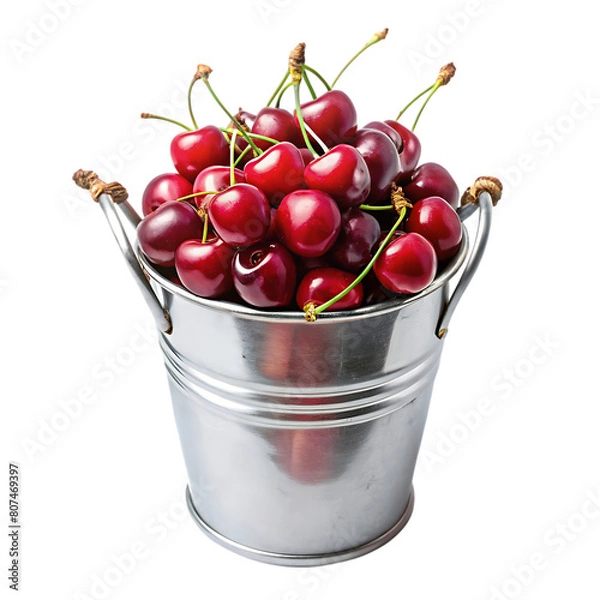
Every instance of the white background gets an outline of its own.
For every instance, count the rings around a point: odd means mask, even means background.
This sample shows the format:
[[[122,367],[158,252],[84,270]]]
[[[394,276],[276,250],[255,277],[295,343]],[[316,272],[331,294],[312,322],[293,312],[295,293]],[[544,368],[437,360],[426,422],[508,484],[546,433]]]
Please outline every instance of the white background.
[[[3,480],[8,481],[8,461],[21,464],[22,544],[21,597],[29,599],[124,598],[239,598],[269,600],[404,598],[589,600],[600,598],[600,505],[600,500],[597,313],[598,147],[600,116],[597,21],[583,0],[554,4],[513,0],[339,3],[308,0],[137,3],[120,0],[36,1],[3,3],[0,31],[3,76],[1,141],[3,153],[0,284]],[[199,531],[184,509],[185,474],[161,360],[148,311],[126,269],[100,211],[69,179],[77,168],[94,169],[125,184],[136,207],[147,180],[170,169],[168,145],[177,128],[138,120],[140,111],[167,112],[186,120],[182,93],[200,61],[213,67],[212,85],[231,110],[261,108],[284,73],[288,52],[299,41],[307,42],[307,61],[331,79],[347,58],[383,26],[391,29],[387,40],[371,49],[339,82],[357,104],[360,121],[391,118],[410,97],[434,81],[439,66],[454,60],[457,77],[433,99],[417,129],[423,145],[423,159],[443,162],[463,189],[482,173],[502,177],[505,196],[495,210],[492,235],[481,268],[458,309],[448,335],[415,478],[416,508],[410,523],[392,542],[366,557],[326,568],[294,569],[259,564],[220,548]],[[199,85],[194,100],[199,122],[221,124],[224,118]],[[7,590],[8,536],[2,535],[2,588]],[[136,562],[118,571],[114,561],[137,551]]]

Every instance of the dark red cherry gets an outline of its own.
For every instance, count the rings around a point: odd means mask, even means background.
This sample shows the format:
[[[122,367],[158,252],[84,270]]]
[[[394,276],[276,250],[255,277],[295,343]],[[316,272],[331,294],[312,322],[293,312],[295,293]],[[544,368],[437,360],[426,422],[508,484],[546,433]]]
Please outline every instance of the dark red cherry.
[[[368,166],[360,152],[355,148],[346,144],[340,144],[335,146],[323,155],[310,162],[304,171],[304,178],[308,187],[326,192],[334,199],[342,210],[348,208],[362,204],[367,198],[371,190],[371,179]]]
[[[357,208],[353,208],[343,212],[341,230],[333,247],[327,255],[335,265],[347,271],[358,273],[372,259],[372,250],[381,236],[381,228],[376,218],[369,213]]]
[[[159,206],[156,210],[145,217],[139,224],[137,228],[137,236],[140,248],[153,263],[163,266],[173,266],[175,261],[175,252],[178,246],[186,239],[201,238],[203,230],[203,222],[198,215],[195,208],[183,200],[179,202],[169,202]]]
[[[391,187],[398,175],[400,168],[400,161],[396,147],[390,138],[382,132],[372,129],[359,129],[351,144],[362,154],[368,167],[371,179],[371,190],[367,202],[374,204],[382,202],[389,204]]]
[[[213,196],[208,209],[210,223],[219,237],[228,244],[235,246],[248,246],[256,243],[264,239],[269,231],[271,208],[265,195],[256,187],[247,183],[238,183]]]
[[[303,276],[296,293],[296,302],[299,308],[303,309],[308,302],[312,302],[317,306],[324,304],[351,285],[355,279],[355,275],[333,267],[311,269]],[[351,309],[359,307],[363,300],[363,285],[359,283],[341,299],[325,310],[331,311]]]
[[[254,185],[262,190],[274,206],[278,204],[285,195],[295,190],[305,187],[304,176],[304,162],[300,150],[290,142],[282,142],[271,147],[261,155],[248,162],[244,168],[244,173],[247,183]]]
[[[433,245],[439,262],[445,261],[455,255],[461,246],[462,236],[462,227],[460,219],[456,212],[443,198],[435,196],[421,199],[415,203],[405,224],[406,231],[419,233]]]
[[[387,135],[391,139],[394,144],[399,154],[403,150],[403,142],[402,138],[398,132],[392,127],[387,123],[383,121],[371,121],[363,126],[362,129],[374,129],[379,131]]]
[[[402,148],[399,154],[401,167],[400,172],[398,176],[397,183],[401,185],[410,179],[411,174],[417,166],[421,155],[421,145],[417,135],[399,122],[392,120],[385,120],[384,123],[388,125],[398,133],[402,140]]]
[[[194,294],[206,298],[217,298],[233,289],[233,280],[231,270],[231,263],[236,249],[228,245],[219,238],[214,237],[204,243],[198,239],[186,240],[179,245],[175,253],[175,267],[182,285]]]
[[[291,251],[299,256],[308,257],[323,256],[333,245],[341,228],[341,213],[335,201],[327,194],[318,190],[297,190],[285,196],[276,212],[276,228],[277,234],[282,243]]]
[[[225,137],[218,127],[212,125],[208,125],[197,130],[179,133],[173,138],[170,148],[172,161],[177,171],[192,183],[199,173],[208,166],[217,165],[227,165],[229,161],[229,146]]]
[[[374,271],[380,282],[390,291],[401,294],[408,294],[420,292],[430,284],[435,277],[437,266],[437,260],[434,248],[430,242],[418,233],[407,233],[396,238],[387,245],[374,264]]]
[[[192,185],[188,180],[178,173],[166,173],[154,177],[147,185],[142,196],[141,206],[143,215],[146,216],[166,202],[172,201],[192,193]]]
[[[450,204],[453,208],[457,208],[459,204],[459,190],[457,184],[450,174],[443,166],[433,162],[420,164],[414,171],[409,182],[402,186],[405,196],[413,203],[423,198],[434,196],[440,196]]]
[[[294,259],[287,249],[277,242],[263,243],[239,250],[235,255],[232,264],[233,281],[236,291],[243,300],[253,306],[262,308],[287,306],[293,300],[296,287],[296,268]]]
[[[315,158],[312,153],[308,148],[304,147],[300,148],[299,149],[305,166],[308,166],[314,159]]]
[[[282,108],[265,107],[258,112],[251,128],[252,133],[261,135],[281,141],[288,141],[299,147],[304,145],[303,137],[297,123],[295,122],[294,117],[290,112]],[[260,139],[255,139],[255,144],[264,151],[269,148],[274,144]]]
[[[201,192],[212,191],[218,192],[227,189],[231,184],[231,174],[229,166],[216,165],[205,168],[201,171],[196,178],[193,185],[193,193]],[[207,208],[209,203],[214,194],[209,194],[195,197],[195,202],[198,207]],[[239,169],[234,169],[235,183],[245,183],[245,177],[243,172]]]
[[[357,129],[357,112],[349,96],[340,90],[334,89],[323,94],[315,99],[301,105],[302,115],[305,122],[328,148],[340,143],[350,143]],[[298,125],[298,115],[294,112],[295,121]]]

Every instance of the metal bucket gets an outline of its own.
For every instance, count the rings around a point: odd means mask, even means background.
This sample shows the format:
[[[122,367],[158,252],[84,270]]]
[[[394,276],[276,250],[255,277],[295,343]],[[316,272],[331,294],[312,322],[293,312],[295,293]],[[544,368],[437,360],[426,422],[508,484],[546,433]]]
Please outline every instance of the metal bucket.
[[[231,303],[201,299],[169,281],[130,245],[112,201],[105,193],[99,196],[100,204],[155,317],[169,381],[175,419],[188,475],[187,502],[194,521],[216,542],[247,557],[274,564],[309,566],[336,562],[365,554],[390,540],[407,523],[413,508],[412,480],[448,321],[482,256],[490,229],[492,200],[486,191],[479,196],[479,223],[474,243],[470,245],[464,225],[464,240],[458,255],[423,293],[348,312],[323,313],[315,323],[306,323],[301,312],[266,312]],[[460,277],[451,295],[450,279]],[[463,217],[475,210],[471,205],[461,213]]]

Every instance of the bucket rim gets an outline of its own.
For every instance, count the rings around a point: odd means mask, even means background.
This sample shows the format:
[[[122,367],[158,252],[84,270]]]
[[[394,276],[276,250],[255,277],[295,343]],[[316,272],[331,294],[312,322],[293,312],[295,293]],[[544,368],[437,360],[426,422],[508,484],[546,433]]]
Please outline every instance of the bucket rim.
[[[222,312],[257,321],[298,322],[305,322],[305,314],[300,310],[268,310],[257,308],[227,300],[204,298],[196,295],[162,275],[143,253],[138,245],[136,249],[139,261],[145,274],[161,288],[174,296],[178,296],[203,307],[216,312]],[[312,325],[330,321],[343,322],[392,312],[414,303],[431,294],[446,284],[460,269],[467,257],[469,246],[468,230],[462,222],[462,242],[458,252],[428,286],[420,292],[414,294],[398,295],[382,302],[349,310],[339,311],[323,311]]]

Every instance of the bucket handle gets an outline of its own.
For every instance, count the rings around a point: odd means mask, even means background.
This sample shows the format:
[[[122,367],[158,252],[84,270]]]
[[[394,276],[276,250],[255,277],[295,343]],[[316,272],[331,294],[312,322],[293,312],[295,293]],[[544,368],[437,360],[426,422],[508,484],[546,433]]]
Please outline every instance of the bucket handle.
[[[90,171],[79,170],[73,175],[73,179],[78,186],[88,190],[95,201],[99,203],[117,243],[148,306],[159,330],[167,334],[172,333],[172,325],[168,311],[164,308],[152,288],[138,260],[123,226],[115,205],[116,204],[127,219],[134,227],[142,220],[127,200],[127,193],[124,187],[117,183],[106,184],[100,180],[96,174]]]
[[[491,177],[479,177],[474,185],[465,192],[462,199],[462,206],[457,210],[462,222],[475,212],[479,211],[479,219],[475,239],[466,265],[454,290],[443,308],[436,330],[437,337],[441,339],[447,333],[449,322],[464,292],[468,286],[480,263],[488,240],[491,227],[492,210],[500,198],[502,190],[502,184],[498,179]]]

